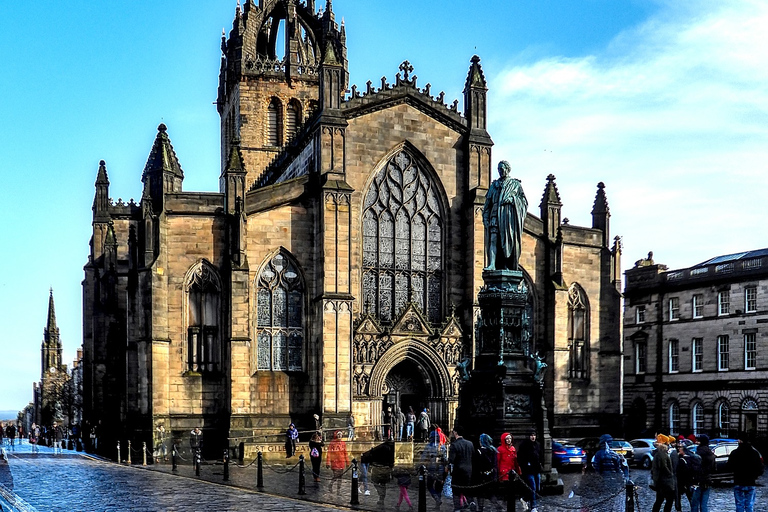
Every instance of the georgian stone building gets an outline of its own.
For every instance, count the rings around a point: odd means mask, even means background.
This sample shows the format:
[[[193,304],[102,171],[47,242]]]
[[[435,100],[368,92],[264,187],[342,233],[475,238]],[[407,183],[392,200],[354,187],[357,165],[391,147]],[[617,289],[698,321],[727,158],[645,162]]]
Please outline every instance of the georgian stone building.
[[[472,57],[465,83],[463,109],[418,84],[407,61],[391,83],[349,89],[345,27],[337,23],[330,1],[318,13],[313,1],[247,0],[236,12],[232,30],[224,39],[217,104],[221,119],[221,169],[210,172],[219,178],[219,193],[182,191],[184,175],[165,126],[161,125],[141,178],[144,186],[140,203],[111,202],[106,163],[99,164],[93,208],[93,235],[84,280],[84,384],[86,421],[102,423],[103,436],[150,438],[158,422],[179,437],[198,424],[206,430],[206,447],[224,444],[226,437],[275,434],[293,420],[302,428],[313,426],[312,413],[321,413],[326,426],[341,425],[352,411],[359,426],[377,424],[386,405],[430,409],[434,421],[445,427],[454,422],[460,382],[456,364],[475,353],[484,253],[482,209],[492,174],[491,138],[487,131],[486,81],[478,57]],[[530,293],[534,346],[550,366],[544,390],[555,435],[594,431],[619,424],[621,367],[620,244],[609,237],[609,210],[602,182],[598,185],[590,228],[561,221],[562,203],[552,175],[545,179],[539,216],[527,214],[520,261]]]
[[[651,254],[626,272],[624,331],[624,396],[628,420],[628,435],[660,431],[675,434],[706,433],[719,437],[731,437],[739,431],[765,432],[768,427],[768,356],[760,348],[768,338],[768,249],[715,257],[692,267],[671,271],[664,265],[654,262]]]

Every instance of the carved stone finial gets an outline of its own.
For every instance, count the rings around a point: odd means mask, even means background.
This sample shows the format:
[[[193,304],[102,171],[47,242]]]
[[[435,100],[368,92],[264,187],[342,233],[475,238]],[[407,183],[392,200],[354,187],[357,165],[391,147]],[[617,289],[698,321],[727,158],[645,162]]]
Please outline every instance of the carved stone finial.
[[[408,81],[410,73],[412,73],[414,69],[410,62],[408,60],[404,60],[399,67],[399,69],[403,72],[405,81]]]

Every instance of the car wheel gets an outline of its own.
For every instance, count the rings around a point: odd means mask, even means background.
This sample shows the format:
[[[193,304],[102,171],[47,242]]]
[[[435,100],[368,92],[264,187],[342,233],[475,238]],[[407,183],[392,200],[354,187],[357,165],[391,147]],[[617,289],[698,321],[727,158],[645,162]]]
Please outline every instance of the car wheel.
[[[650,469],[652,462],[650,458],[648,457],[646,457],[642,459],[642,467],[645,469]]]

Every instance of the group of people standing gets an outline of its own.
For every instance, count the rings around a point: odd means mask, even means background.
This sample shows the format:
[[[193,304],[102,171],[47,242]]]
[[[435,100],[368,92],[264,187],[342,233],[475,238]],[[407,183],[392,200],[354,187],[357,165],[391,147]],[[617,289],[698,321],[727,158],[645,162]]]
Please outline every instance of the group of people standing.
[[[709,437],[703,434],[691,439],[679,439],[659,433],[656,438],[654,455],[651,468],[651,487],[657,492],[652,511],[657,512],[664,506],[664,512],[670,512],[673,506],[677,511],[681,510],[681,497],[685,496],[689,500],[692,512],[708,512],[708,504],[713,475],[716,470],[715,457],[710,447]],[[727,463],[727,470],[733,473],[735,506],[737,512],[753,512],[757,478],[763,473],[764,469],[759,453],[753,448],[746,433],[738,437],[739,446],[730,454]]]
[[[432,428],[432,424],[428,408],[423,408],[421,412],[417,416],[413,408],[409,406],[408,410],[405,414],[400,407],[387,406],[386,410],[382,409],[381,428],[382,438],[385,440],[408,441],[416,441],[427,442],[429,433]]]
[[[528,508],[535,512],[537,495],[540,488],[541,459],[542,455],[536,432],[532,429],[517,449],[514,445],[514,437],[509,433],[502,434],[499,445],[495,446],[492,437],[484,433],[479,436],[477,446],[465,438],[461,426],[455,426],[451,433],[450,446],[447,450],[436,431],[431,432],[429,442],[422,454],[420,463],[427,467],[427,489],[438,507],[442,504],[445,486],[450,485],[454,510],[460,510],[467,505],[482,509],[487,501],[498,510],[503,509],[498,496],[507,496],[507,486],[516,485],[523,494]]]

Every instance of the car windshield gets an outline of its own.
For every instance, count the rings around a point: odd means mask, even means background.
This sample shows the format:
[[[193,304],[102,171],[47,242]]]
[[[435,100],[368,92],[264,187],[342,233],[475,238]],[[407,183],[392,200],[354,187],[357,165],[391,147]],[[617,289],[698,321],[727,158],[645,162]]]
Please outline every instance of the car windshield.
[[[619,441],[615,440],[610,443],[610,447],[616,449],[623,449],[632,448],[632,446],[629,442],[625,441]]]

